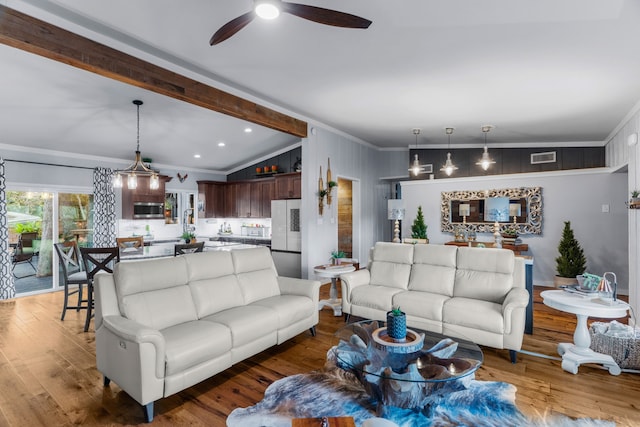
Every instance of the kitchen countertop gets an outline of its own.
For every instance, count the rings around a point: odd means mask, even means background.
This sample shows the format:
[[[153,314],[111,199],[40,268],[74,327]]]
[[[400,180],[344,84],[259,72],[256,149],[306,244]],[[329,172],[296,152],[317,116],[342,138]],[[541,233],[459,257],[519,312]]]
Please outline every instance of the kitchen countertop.
[[[120,257],[122,261],[131,261],[136,260],[157,258],[170,257],[174,256],[174,247],[175,243],[160,243],[138,248],[129,248],[122,250]],[[254,248],[259,246],[254,245],[230,242],[205,241],[204,251],[229,250],[237,250],[241,249]]]

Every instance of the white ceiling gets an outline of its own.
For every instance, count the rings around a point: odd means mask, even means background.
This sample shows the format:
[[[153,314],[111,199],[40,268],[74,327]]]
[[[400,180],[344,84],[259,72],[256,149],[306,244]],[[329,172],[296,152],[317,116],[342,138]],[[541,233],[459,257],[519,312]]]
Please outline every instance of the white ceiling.
[[[175,71],[254,100],[312,123],[322,123],[381,148],[407,147],[416,144],[411,128],[422,128],[418,143],[423,146],[446,144],[444,127],[455,127],[452,146],[482,142],[481,124],[495,125],[489,136],[490,145],[548,143],[603,142],[640,101],[640,3],[636,0],[498,0],[307,0],[299,2],[355,14],[374,21],[367,31],[325,26],[286,14],[274,21],[255,20],[224,43],[211,47],[207,41],[221,25],[250,10],[253,0],[58,0],[4,0],[3,4]],[[0,105],[1,142],[131,160],[135,144],[135,106],[130,102],[138,97],[146,103],[141,107],[141,152],[158,163],[225,172],[296,142],[296,138],[254,125],[252,134],[243,133],[247,123],[1,45],[0,58],[3,87]],[[222,149],[216,146],[220,140],[228,144]]]

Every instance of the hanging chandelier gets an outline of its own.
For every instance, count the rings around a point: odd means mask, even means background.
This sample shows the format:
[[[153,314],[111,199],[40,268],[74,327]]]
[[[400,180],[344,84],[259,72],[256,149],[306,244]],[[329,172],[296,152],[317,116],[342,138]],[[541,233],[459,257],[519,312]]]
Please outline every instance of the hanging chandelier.
[[[418,154],[414,154],[414,159],[410,166],[407,170],[415,176],[419,175],[421,173],[425,173],[426,169],[422,164],[421,166],[419,159]],[[415,128],[411,130],[415,136],[416,146],[416,150],[418,147],[418,136],[421,132],[421,128]]]
[[[131,190],[137,188],[137,176],[150,176],[150,189],[155,190],[159,188],[159,179],[158,172],[146,166],[142,160],[139,146],[140,144],[140,106],[144,103],[140,100],[134,100],[133,103],[137,108],[137,145],[135,153],[135,162],[125,169],[114,171],[115,177],[114,175],[113,186],[116,188],[123,188],[123,176],[127,176],[127,187]]]
[[[488,151],[487,144],[487,133],[495,126],[489,125],[485,125],[480,128],[484,134],[484,148],[482,156],[480,160],[475,164],[481,166],[483,170],[487,171],[491,164],[495,164],[496,162],[490,158]]]
[[[446,162],[440,170],[441,171],[445,172],[447,176],[450,176],[454,171],[458,169],[458,167],[453,164],[451,158],[450,148],[451,134],[453,133],[454,129],[455,128],[449,127],[444,129],[446,130],[445,131],[448,136],[448,150]]]

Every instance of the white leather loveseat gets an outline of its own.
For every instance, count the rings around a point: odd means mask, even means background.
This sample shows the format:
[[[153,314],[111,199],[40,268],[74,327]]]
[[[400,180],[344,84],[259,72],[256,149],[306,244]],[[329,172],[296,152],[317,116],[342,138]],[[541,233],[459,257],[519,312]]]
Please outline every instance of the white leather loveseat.
[[[147,421],[153,420],[153,401],[173,394],[204,380],[242,360],[293,337],[309,329],[314,336],[318,317],[319,282],[278,276],[268,247],[230,251],[212,251],[154,260],[117,263],[113,274],[98,274],[95,279],[96,310],[95,323],[97,369],[104,375],[105,386],[112,380],[144,407]]]
[[[529,302],[528,293],[525,287],[525,271],[523,259],[515,257],[512,251],[506,249],[476,248],[429,244],[419,244],[415,245],[378,242],[372,250],[368,268],[341,275],[343,313],[375,320],[386,320],[386,312],[397,306],[406,313],[408,326],[469,340],[481,345],[510,350],[511,360],[515,363],[516,351],[521,349],[525,323],[525,310]]]

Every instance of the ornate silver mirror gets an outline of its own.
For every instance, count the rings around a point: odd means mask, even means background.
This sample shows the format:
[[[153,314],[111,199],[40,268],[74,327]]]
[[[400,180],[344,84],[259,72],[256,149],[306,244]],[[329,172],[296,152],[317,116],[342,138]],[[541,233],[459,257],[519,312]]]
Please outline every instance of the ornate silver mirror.
[[[493,226],[497,222],[502,232],[515,228],[519,234],[542,234],[542,191],[540,187],[523,187],[516,188],[443,192],[441,194],[441,232],[453,232],[458,224],[465,224],[467,231],[484,232],[493,232]]]

